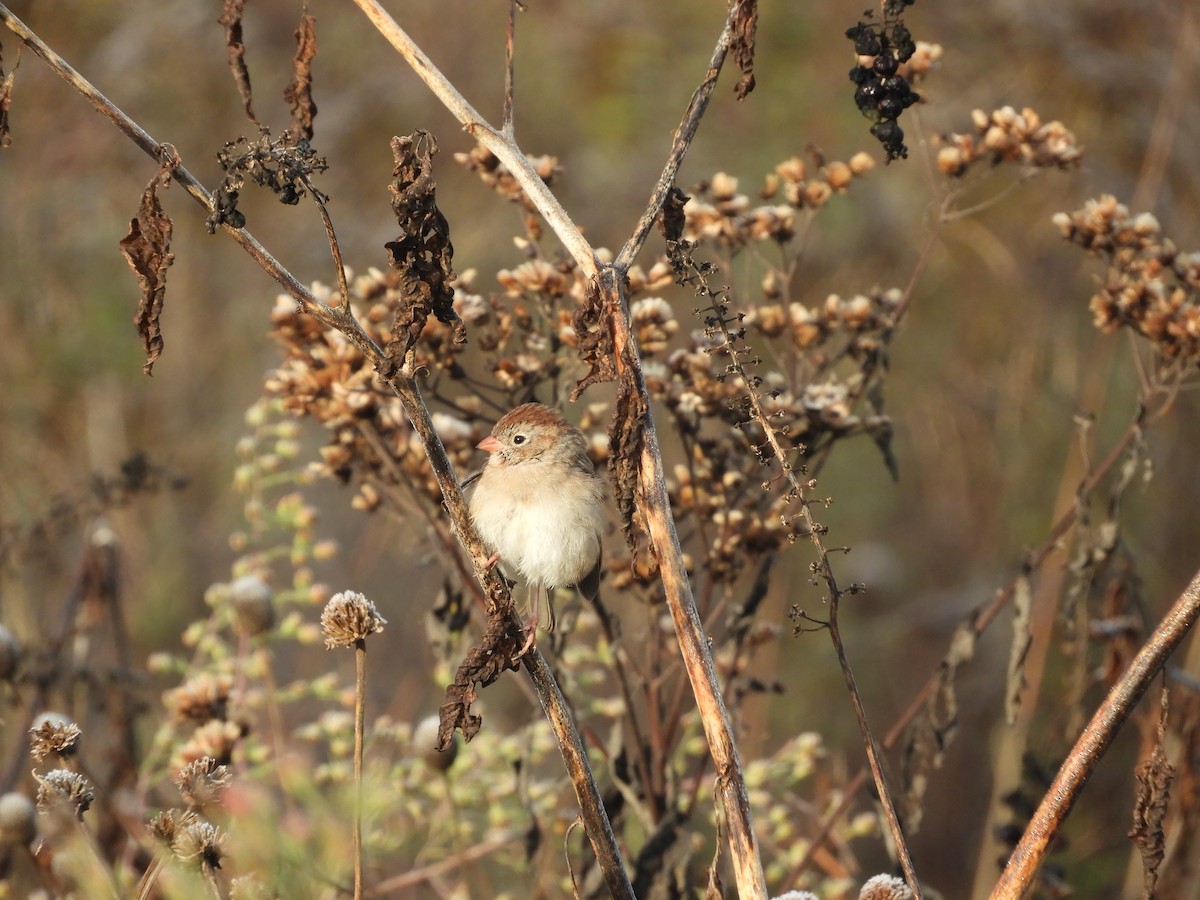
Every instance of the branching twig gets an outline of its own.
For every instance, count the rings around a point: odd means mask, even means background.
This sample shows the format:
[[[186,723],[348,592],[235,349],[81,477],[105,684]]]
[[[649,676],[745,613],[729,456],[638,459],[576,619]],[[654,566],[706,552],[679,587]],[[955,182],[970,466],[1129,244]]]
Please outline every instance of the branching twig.
[[[594,276],[599,268],[594,251],[511,137],[493,127],[481,116],[376,0],[354,0],[368,18],[472,137],[494,154],[513,175],[586,276]]]

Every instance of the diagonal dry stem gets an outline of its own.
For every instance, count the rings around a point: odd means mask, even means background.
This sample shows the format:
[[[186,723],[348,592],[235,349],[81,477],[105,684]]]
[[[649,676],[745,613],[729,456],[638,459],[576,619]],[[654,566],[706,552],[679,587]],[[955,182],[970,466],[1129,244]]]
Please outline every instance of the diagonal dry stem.
[[[1200,618],[1200,572],[1198,572],[1161,621],[1120,679],[1108,694],[1080,736],[1038,807],[991,894],[991,900],[1018,900],[1031,892],[1041,862],[1081,791],[1115,736],[1167,659]]]

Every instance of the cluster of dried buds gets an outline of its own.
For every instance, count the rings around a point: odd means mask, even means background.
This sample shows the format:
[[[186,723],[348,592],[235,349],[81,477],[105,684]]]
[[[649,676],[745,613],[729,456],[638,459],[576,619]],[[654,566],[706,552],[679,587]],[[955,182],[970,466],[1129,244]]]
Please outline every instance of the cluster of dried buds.
[[[963,176],[976,161],[985,159],[993,163],[1012,162],[1036,168],[1069,168],[1080,164],[1083,152],[1074,135],[1059,121],[1043,123],[1035,110],[1027,107],[1018,112],[1012,107],[1006,106],[989,113],[977,109],[972,112],[973,133],[940,135],[935,139],[938,144],[937,165],[943,174],[954,177]]]
[[[1108,269],[1090,303],[1097,327],[1108,333],[1127,326],[1151,340],[1164,357],[1193,365],[1200,362],[1200,252],[1181,253],[1170,239],[1162,235],[1159,221],[1150,213],[1133,214],[1112,195],[1103,195],[1072,214],[1058,213],[1053,219],[1066,238],[1093,254],[1108,258]]]
[[[874,168],[875,162],[867,152],[858,152],[847,161],[817,162],[811,175],[805,161],[796,156],[781,162],[767,178],[759,196],[767,201],[781,196],[783,204],[753,206],[748,195],[738,193],[738,179],[723,172],[692,188],[693,195],[684,208],[686,220],[683,237],[694,242],[713,242],[720,247],[735,249],[769,239],[786,244],[795,234],[797,210],[822,208],[834,194],[844,194],[854,179],[863,176]]]
[[[522,204],[529,212],[534,212],[534,208],[527,198],[523,189],[510,172],[491,151],[480,145],[468,152],[455,153],[454,160],[468,170],[477,173],[484,184],[509,201]],[[556,157],[545,155],[538,157],[528,156],[528,161],[545,184],[552,185],[556,179],[563,171]]]
[[[708,328],[691,331],[684,346],[669,351],[663,360],[648,360],[644,370],[650,396],[663,404],[688,456],[666,481],[678,522],[691,524],[703,548],[704,571],[718,583],[734,580],[749,563],[793,540],[799,533],[793,507],[795,499],[785,491],[761,489],[767,474],[761,453],[765,437],[761,424],[753,419],[745,401],[747,386],[730,372],[729,340],[724,331]],[[813,446],[854,433],[887,427],[883,416],[859,416],[854,411],[864,383],[864,371],[874,368],[900,311],[901,293],[892,289],[844,300],[833,294],[815,311],[800,304],[762,306],[732,317],[738,327],[732,341],[741,342],[747,333],[769,340],[785,337],[791,347],[776,350],[805,353],[803,385],[774,370],[751,377],[771,426],[788,447]],[[661,338],[679,331],[667,302],[654,298],[633,305],[635,323],[640,321],[639,338],[658,353]],[[844,382],[832,371],[835,363],[848,357],[860,365],[852,378]],[[743,357],[752,351],[742,345]]]

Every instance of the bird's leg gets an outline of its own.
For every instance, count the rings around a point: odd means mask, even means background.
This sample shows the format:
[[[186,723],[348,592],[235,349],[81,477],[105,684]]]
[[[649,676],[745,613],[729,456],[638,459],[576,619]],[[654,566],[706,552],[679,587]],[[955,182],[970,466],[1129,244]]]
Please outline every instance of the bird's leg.
[[[489,571],[496,566],[500,559],[500,555],[499,552],[494,552],[485,563],[483,568],[485,572]]]
[[[527,634],[523,646],[514,658],[519,659],[532,649],[535,645],[538,620],[538,611],[541,587],[537,585],[530,585],[531,599],[531,613],[525,624]]]
[[[556,617],[552,601],[552,596],[553,590],[550,588],[545,588],[545,595],[546,610],[548,623],[545,629],[548,632],[553,632],[556,628]]]

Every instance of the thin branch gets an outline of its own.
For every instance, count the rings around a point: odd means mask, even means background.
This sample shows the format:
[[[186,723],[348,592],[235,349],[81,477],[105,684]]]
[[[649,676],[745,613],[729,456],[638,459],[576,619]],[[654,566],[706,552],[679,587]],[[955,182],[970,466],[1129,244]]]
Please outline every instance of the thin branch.
[[[514,140],[514,55],[515,23],[517,0],[509,0],[508,7],[505,52],[505,73],[504,96],[502,119],[502,134],[510,140]]]
[[[1058,774],[1029,823],[991,895],[992,900],[1019,900],[1031,889],[1039,867],[1050,845],[1087,781],[1142,695],[1169,657],[1200,617],[1200,571],[1190,583],[1165,616],[1091,719],[1060,769]]]
[[[612,328],[615,356],[621,366],[629,366],[619,377],[631,380],[637,393],[645,401],[637,479],[636,504],[647,528],[686,669],[713,760],[728,833],[733,869],[741,898],[766,897],[766,885],[745,782],[729,712],[724,703],[707,638],[696,607],[666,489],[666,478],[644,377],[631,326],[622,273],[614,265],[603,268],[600,281],[601,296]]]
[[[631,236],[614,259],[614,266],[622,272],[627,270],[642,247],[669,191],[674,184],[678,170],[689,148],[708,105],[733,38],[733,23],[738,10],[738,3],[731,3],[724,25],[715,47],[704,79],[694,92],[673,137],[670,154],[649,201]]]
[[[365,639],[359,638],[355,643],[356,678],[355,683],[355,723],[353,768],[354,786],[354,801],[352,839],[354,859],[354,900],[363,900],[363,869],[364,859],[362,833],[363,803],[363,762],[365,729],[366,677],[365,673],[366,657]]]
[[[494,128],[481,116],[376,0],[354,0],[368,18],[472,137],[496,156],[511,173],[579,266],[584,277],[595,277],[599,265],[592,248],[511,137]]]

